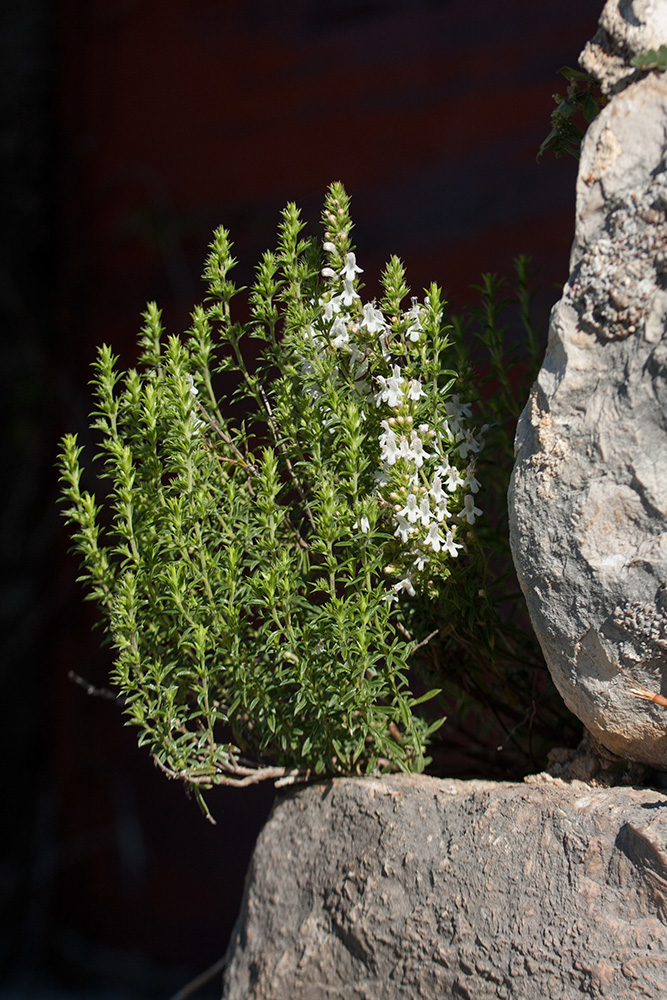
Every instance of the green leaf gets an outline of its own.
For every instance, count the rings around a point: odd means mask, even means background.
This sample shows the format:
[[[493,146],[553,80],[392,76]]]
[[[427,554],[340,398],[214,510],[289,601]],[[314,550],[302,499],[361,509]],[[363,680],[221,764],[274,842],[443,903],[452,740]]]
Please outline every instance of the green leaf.
[[[631,65],[643,70],[653,70],[662,71],[667,69],[667,45],[663,44],[657,50],[651,49],[634,57],[630,61]]]

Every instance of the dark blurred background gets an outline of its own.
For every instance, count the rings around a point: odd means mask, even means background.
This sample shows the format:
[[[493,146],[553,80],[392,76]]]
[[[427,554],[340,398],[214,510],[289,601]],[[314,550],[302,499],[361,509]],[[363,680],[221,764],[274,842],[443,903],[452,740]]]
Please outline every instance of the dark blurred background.
[[[565,279],[573,229],[576,162],[535,155],[550,126],[553,92],[566,89],[557,69],[572,64],[595,30],[602,0],[328,0],[3,0],[0,11],[1,190],[0,275],[3,488],[0,686],[1,725],[0,998],[95,996],[167,999],[183,982],[223,954],[236,916],[250,852],[274,798],[272,788],[214,791],[208,799],[218,826],[209,825],[181,789],[157,772],[112,703],[91,697],[66,678],[71,668],[97,686],[105,683],[110,652],[100,649],[93,608],[84,602],[56,502],[58,489],[53,467],[59,434],[72,429],[87,439],[89,366],[98,343],[108,340],[131,363],[140,313],[149,298],[160,302],[169,331],[181,331],[200,292],[199,276],[212,228],[222,222],[232,230],[243,282],[265,248],[273,245],[279,209],[293,199],[316,224],[326,185],[342,179],[351,195],[359,257],[369,286],[391,252],[402,256],[416,292],[435,279],[458,307],[475,300],[470,288],[483,271],[508,272],[517,253],[531,254],[542,289],[536,303],[542,327]],[[217,982],[200,996],[218,995]]]

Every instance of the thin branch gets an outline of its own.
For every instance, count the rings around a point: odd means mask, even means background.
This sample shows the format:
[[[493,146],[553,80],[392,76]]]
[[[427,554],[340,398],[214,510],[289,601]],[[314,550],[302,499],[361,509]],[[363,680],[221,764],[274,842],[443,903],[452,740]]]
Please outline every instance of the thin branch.
[[[79,686],[83,688],[88,695],[98,697],[123,704],[124,698],[118,695],[108,688],[100,688],[87,681],[73,670],[69,670],[68,674],[68,678]]]
[[[516,732],[527,724],[530,731],[537,709],[537,705],[534,699],[529,708],[522,719],[509,731],[506,730],[505,740],[500,745],[496,747],[497,752],[505,749],[510,740],[515,742],[514,737]]]
[[[305,783],[310,781],[312,773],[310,770],[299,772],[293,772],[282,778],[276,779],[274,781],[274,787],[279,788],[286,787],[298,783]]]
[[[439,634],[440,630],[438,627],[427,636],[421,641],[414,646],[411,652],[411,656],[419,649],[427,645],[435,636]]]
[[[239,464],[246,472],[248,487],[251,496],[255,495],[252,486],[250,473],[256,473],[256,468],[248,462],[243,454],[235,445],[229,436],[224,433],[218,424],[208,413],[201,403],[197,400],[195,400],[197,406],[211,427],[233,451],[237,456],[236,460],[223,457],[215,453],[219,461],[224,461],[234,464]]]
[[[228,775],[221,769],[209,774],[194,774],[186,770],[180,771],[175,771],[169,768],[160,761],[157,756],[152,755],[156,764],[169,778],[181,780],[193,785],[202,785],[206,786],[221,785],[236,787],[246,787],[264,780],[280,781],[284,784],[299,780],[307,780],[309,772],[277,766],[252,767],[230,764]]]
[[[286,523],[295,536],[298,544],[306,551],[311,551],[311,547],[308,543],[302,536],[297,528],[295,527],[287,513],[284,514]]]
[[[256,470],[246,459],[242,452],[236,446],[228,435],[226,435],[219,425],[208,413],[201,403],[195,399],[195,403],[212,428],[232,450],[237,455],[238,463],[256,473]]]
[[[186,1000],[205,986],[224,971],[228,963],[227,954],[214,963],[207,969],[184,986],[175,994],[169,1000]]]

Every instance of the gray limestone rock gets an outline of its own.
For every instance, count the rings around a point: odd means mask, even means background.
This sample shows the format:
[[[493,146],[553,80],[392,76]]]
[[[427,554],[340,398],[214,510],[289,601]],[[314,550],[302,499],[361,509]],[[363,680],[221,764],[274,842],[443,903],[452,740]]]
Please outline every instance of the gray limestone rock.
[[[574,1000],[580,996],[653,1000],[667,996],[667,796],[653,789],[591,788],[581,782],[564,783],[536,775],[531,784],[446,780],[404,774],[377,779],[340,779],[296,790],[279,800],[258,841],[248,875],[242,910],[231,946],[223,1000],[399,1000],[462,998],[475,1000]]]
[[[580,58],[581,67],[598,79],[604,93],[609,94],[617,92],[640,75],[638,70],[629,65],[633,57],[652,49],[657,49],[667,41],[667,4],[662,0],[607,0],[600,19],[598,32],[586,46]]]
[[[577,186],[576,228],[568,284],[553,311],[545,360],[517,429],[515,468],[510,489],[510,535],[515,564],[533,623],[555,683],[567,704],[599,742],[620,756],[667,770],[667,709],[631,696],[630,687],[638,685],[655,694],[667,694],[667,184],[667,73],[651,72],[617,92],[590,127],[583,143]],[[641,37],[641,45],[667,43],[667,2],[663,0],[616,1],[605,6],[608,24],[616,25],[620,16],[628,30],[617,39],[615,51],[627,54],[627,38]]]

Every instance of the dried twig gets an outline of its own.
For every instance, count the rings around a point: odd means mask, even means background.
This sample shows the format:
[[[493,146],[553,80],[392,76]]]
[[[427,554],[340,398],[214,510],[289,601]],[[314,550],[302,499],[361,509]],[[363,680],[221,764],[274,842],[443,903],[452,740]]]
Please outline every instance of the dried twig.
[[[184,986],[175,994],[169,1000],[186,1000],[201,989],[217,976],[223,972],[228,962],[227,954],[214,963],[207,969]]]
[[[411,651],[411,655],[415,653],[419,649],[427,645],[435,636],[439,634],[440,630],[441,629],[437,628],[428,635],[425,638],[415,645]]]
[[[69,670],[68,674],[68,678],[76,684],[84,689],[88,695],[102,698],[108,700],[121,703],[122,704],[124,700],[122,696],[118,695],[108,688],[100,688],[87,681],[73,670]]]
[[[236,446],[228,435],[223,431],[219,425],[198,400],[195,400],[197,407],[204,416],[211,427],[231,449],[237,457],[236,462],[242,467],[249,470],[254,473],[256,470],[247,460],[243,454]],[[235,461],[229,459],[226,461]]]
[[[201,785],[205,786],[222,785],[237,787],[245,787],[266,780],[279,781],[284,784],[306,779],[308,775],[306,771],[278,766],[259,766],[255,767],[236,764],[230,762],[228,774],[217,768],[206,774],[196,774],[186,770],[176,771],[169,768],[160,761],[157,756],[152,755],[156,765],[170,778],[184,781],[192,785]]]

